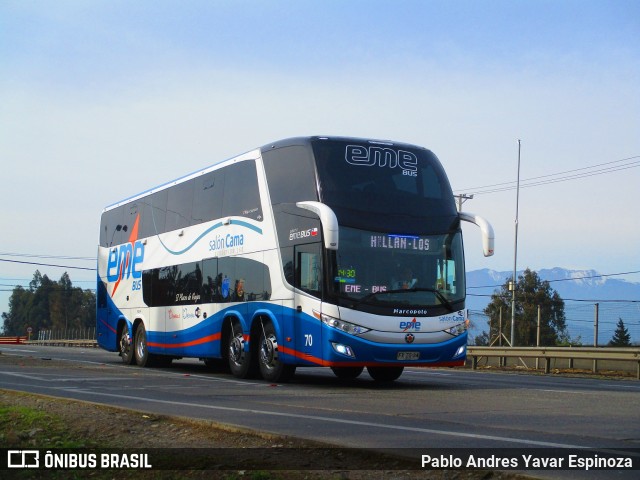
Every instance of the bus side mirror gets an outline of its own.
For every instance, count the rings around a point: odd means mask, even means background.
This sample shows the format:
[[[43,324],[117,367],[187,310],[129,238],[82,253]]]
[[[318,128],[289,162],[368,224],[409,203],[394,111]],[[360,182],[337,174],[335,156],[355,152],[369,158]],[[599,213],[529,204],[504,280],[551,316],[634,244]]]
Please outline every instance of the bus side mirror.
[[[485,257],[492,256],[494,253],[494,240],[495,238],[493,229],[487,220],[480,216],[471,213],[459,212],[459,216],[462,221],[473,223],[479,226],[481,230],[483,241],[483,252]]]
[[[323,231],[325,248],[332,250],[337,250],[339,243],[339,228],[337,218],[332,209],[323,203],[314,201],[303,201],[296,203],[296,206],[303,209],[311,211],[319,216]]]

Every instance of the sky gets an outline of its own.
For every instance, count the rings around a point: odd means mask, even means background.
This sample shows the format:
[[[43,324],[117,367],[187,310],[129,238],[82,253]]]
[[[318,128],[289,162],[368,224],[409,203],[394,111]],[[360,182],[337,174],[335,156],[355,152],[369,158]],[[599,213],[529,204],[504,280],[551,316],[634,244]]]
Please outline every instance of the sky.
[[[479,228],[464,225],[467,269],[513,270],[515,225],[519,146],[521,183],[518,206],[518,270],[552,268],[593,269],[603,274],[640,272],[640,2],[634,0],[428,1],[393,0],[189,1],[96,1],[0,0],[0,160],[2,167],[0,201],[0,311],[5,311],[12,286],[28,284],[36,268],[56,281],[66,270],[76,286],[95,288],[94,271],[13,263],[17,261],[95,268],[100,215],[105,206],[149,188],[278,139],[307,135],[358,136],[407,142],[427,147],[440,158],[456,194],[475,194],[462,208],[490,220],[496,235],[495,256],[483,258]],[[640,283],[640,273],[615,277]]]

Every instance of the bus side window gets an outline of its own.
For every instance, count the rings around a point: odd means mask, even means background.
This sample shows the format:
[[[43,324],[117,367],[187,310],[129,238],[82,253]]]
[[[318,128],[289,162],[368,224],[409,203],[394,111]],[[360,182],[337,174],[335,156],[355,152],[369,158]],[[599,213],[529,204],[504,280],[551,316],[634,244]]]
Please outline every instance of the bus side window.
[[[117,207],[104,213],[101,220],[100,245],[104,247],[109,247],[123,243],[126,236],[126,230],[123,232],[124,224],[124,207]]]
[[[194,196],[191,225],[195,225],[222,217],[222,202],[224,187],[223,175],[217,171],[213,171],[194,180]]]
[[[167,202],[165,231],[171,231],[176,230],[190,226],[192,213],[193,201],[193,195],[194,181],[188,181],[179,184],[168,190],[168,198]]]
[[[217,285],[217,268],[218,260],[215,258],[211,258],[203,260],[202,287],[202,303],[212,303],[216,301]]]
[[[176,265],[176,274],[174,283],[175,287],[174,296],[174,304],[178,305],[193,304],[201,303],[201,296],[202,274],[199,262],[192,262],[183,264]]]
[[[231,301],[231,297],[235,283],[236,275],[236,258],[232,257],[224,257],[218,259],[217,293],[216,302],[226,303]]]
[[[224,188],[222,206],[222,216],[242,216],[251,218],[260,221],[262,220],[262,209],[260,200],[255,161],[245,161],[230,165],[224,168]]]
[[[154,234],[161,234],[166,232],[166,218],[167,214],[166,210],[167,208],[168,192],[167,189],[156,192],[149,197],[150,211],[151,228]]]
[[[295,286],[306,292],[315,296],[321,299],[322,289],[321,262],[321,246],[318,242],[314,244],[300,245],[295,247]]]

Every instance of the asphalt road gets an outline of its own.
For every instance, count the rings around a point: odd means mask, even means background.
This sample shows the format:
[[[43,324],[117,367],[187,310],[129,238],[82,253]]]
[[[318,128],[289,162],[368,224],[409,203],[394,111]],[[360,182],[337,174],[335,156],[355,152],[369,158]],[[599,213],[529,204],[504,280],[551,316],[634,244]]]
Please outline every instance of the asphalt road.
[[[390,385],[377,385],[365,372],[355,381],[344,382],[336,378],[328,368],[299,369],[291,383],[278,385],[256,380],[239,380],[227,374],[207,370],[202,363],[188,360],[174,361],[172,368],[150,369],[122,365],[118,355],[97,349],[2,345],[0,349],[0,388],[78,399],[160,414],[185,416],[352,447],[381,448],[505,448],[577,448],[620,449],[631,452],[640,448],[640,382],[629,380],[610,380],[449,369],[407,369],[399,380]],[[31,367],[2,362],[2,358],[16,355],[53,360],[50,366]]]

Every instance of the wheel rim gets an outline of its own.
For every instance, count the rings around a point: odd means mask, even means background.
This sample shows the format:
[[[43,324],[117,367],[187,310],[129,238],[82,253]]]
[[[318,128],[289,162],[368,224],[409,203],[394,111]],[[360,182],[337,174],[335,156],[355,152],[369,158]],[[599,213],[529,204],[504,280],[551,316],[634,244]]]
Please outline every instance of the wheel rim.
[[[243,356],[243,343],[244,343],[243,339],[242,334],[239,334],[234,337],[230,343],[229,348],[229,356],[232,361],[237,365],[241,365]]]
[[[146,336],[144,332],[141,332],[139,341],[137,342],[136,347],[136,351],[138,358],[142,359],[145,355],[146,351]]]
[[[120,338],[120,350],[121,354],[126,355],[129,353],[131,346],[131,342],[130,337],[128,331],[129,330],[125,328],[122,333],[122,334]]]
[[[266,368],[271,369],[276,368],[278,361],[278,346],[276,337],[272,334],[270,334],[263,338],[260,350],[260,358],[261,362]]]

